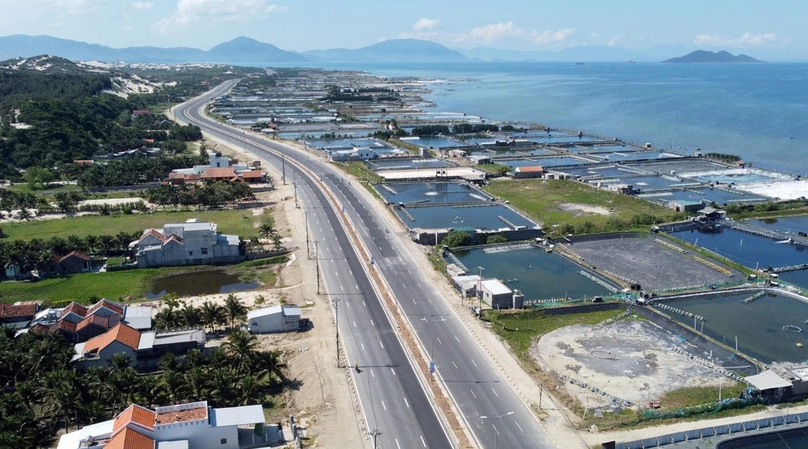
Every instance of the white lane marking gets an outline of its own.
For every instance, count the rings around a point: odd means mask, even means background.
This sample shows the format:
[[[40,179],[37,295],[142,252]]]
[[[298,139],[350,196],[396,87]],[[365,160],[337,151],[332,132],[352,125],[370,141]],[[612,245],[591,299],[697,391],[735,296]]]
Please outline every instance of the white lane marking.
[[[370,372],[371,376],[375,378],[375,374],[374,374],[373,370],[370,370]]]
[[[402,282],[402,287],[406,289],[407,288],[406,284],[403,284]]]
[[[404,399],[406,407],[409,408],[410,408],[409,404],[406,398],[406,396]]]
[[[381,340],[379,341],[382,349],[384,349],[384,347],[382,341]]]
[[[497,398],[498,396],[498,395],[496,391],[495,391],[493,387],[491,389],[493,393],[494,393]]]
[[[386,412],[386,409],[387,411],[386,406],[383,400],[382,399],[381,403],[383,407],[383,408]]]
[[[426,449],[427,446],[424,439],[422,435],[420,437],[423,447],[425,447]]]
[[[472,363],[473,363],[476,368],[477,366],[473,359],[470,359]]]
[[[393,375],[396,376],[395,370],[391,367],[392,368],[390,368]]]
[[[363,343],[360,343],[360,345],[363,351],[365,351],[365,349]]]
[[[375,325],[372,319],[370,321],[372,326],[376,326]]]
[[[355,289],[358,290],[359,290],[358,284],[355,284]]]
[[[352,277],[353,275],[352,270],[349,270],[349,273]]]
[[[427,298],[429,303],[432,303],[431,299],[429,298]]]
[[[395,442],[398,449],[401,449],[401,445],[400,447],[399,443],[397,439],[395,439]]]
[[[413,299],[412,298],[412,302],[417,305],[417,302]]]
[[[345,292],[343,291],[345,291],[343,286],[341,284],[340,287],[341,291]]]
[[[523,429],[521,427],[517,421],[514,421],[517,426],[518,427],[520,431],[524,433]]]
[[[362,302],[363,306],[367,307],[366,306],[366,304],[364,300]]]
[[[474,398],[477,399],[476,394],[472,391],[474,390],[470,390],[471,393]]]
[[[440,341],[439,337],[436,337],[437,342],[440,344],[442,344],[441,339]]]
[[[492,426],[498,435],[499,433],[500,435],[500,433],[497,428],[495,424],[493,423],[492,422]]]
[[[455,368],[455,369],[459,369],[458,368],[454,361],[451,362],[452,364]]]
[[[460,343],[460,341],[456,335],[454,337],[457,342]]]
[[[349,309],[350,307],[350,303],[346,302],[346,305]]]
[[[419,283],[417,283],[417,286],[420,288],[418,289],[422,288],[421,284]]]
[[[357,327],[355,321],[352,321],[353,327],[357,328],[355,327]]]

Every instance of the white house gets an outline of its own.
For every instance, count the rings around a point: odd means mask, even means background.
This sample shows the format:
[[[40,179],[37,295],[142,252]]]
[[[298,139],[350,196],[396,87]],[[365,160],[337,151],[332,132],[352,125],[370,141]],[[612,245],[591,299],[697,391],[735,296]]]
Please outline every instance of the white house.
[[[146,229],[140,238],[130,243],[129,247],[135,254],[135,258],[139,267],[151,267],[239,262],[244,256],[239,244],[240,242],[238,235],[225,235],[217,232],[217,224],[210,222],[200,222],[195,219],[191,219],[184,223],[167,224],[161,229]]]
[[[301,311],[299,307],[291,305],[278,305],[249,311],[247,316],[250,333],[266,333],[296,331],[300,329]]]
[[[524,298],[518,291],[515,293],[498,279],[488,279],[481,282],[482,301],[488,304],[494,309],[522,308]]]
[[[165,447],[191,449],[237,449],[241,447],[239,441],[245,446],[251,447],[281,442],[282,436],[278,427],[274,426],[266,427],[262,405],[221,408],[210,408],[205,400],[190,403],[159,407],[153,410],[134,404],[123,411],[112,420],[97,423],[63,435],[60,439],[57,449],[77,449],[91,447],[95,449],[114,448],[148,448],[152,449]],[[264,436],[259,436],[259,427]]]

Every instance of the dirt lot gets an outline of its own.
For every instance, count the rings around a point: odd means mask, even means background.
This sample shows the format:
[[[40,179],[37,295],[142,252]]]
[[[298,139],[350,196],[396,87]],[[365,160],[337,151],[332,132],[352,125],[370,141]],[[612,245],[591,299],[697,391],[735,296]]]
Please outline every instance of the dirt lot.
[[[665,392],[688,386],[701,385],[730,385],[735,382],[703,366],[690,361],[687,356],[670,349],[675,346],[680,347],[684,345],[675,336],[650,322],[644,321],[619,321],[605,326],[576,325],[562,328],[543,336],[531,350],[531,355],[538,364],[548,368],[562,378],[568,393],[590,408],[607,408],[646,403],[659,400]]]
[[[659,236],[650,235],[639,238],[607,239],[577,242],[571,245],[565,243],[564,247],[584,259],[586,265],[594,266],[601,270],[607,270],[620,276],[636,281],[646,290],[657,290],[709,284],[718,284],[739,279],[740,273],[728,267],[722,266],[733,273],[735,277],[729,277],[724,273],[695,260],[692,252],[683,253],[656,241],[670,242]]]

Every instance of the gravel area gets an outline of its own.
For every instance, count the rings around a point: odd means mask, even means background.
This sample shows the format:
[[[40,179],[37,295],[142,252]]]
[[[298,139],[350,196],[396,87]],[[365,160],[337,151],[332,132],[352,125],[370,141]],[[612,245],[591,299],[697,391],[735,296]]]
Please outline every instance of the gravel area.
[[[644,290],[655,290],[723,283],[739,279],[740,273],[726,266],[721,266],[733,273],[733,278],[694,259],[694,254],[690,251],[683,253],[656,241],[671,242],[662,237],[651,234],[645,237],[636,238],[606,239],[577,242],[571,245],[565,244],[566,248],[584,259],[586,265],[595,267],[599,270],[605,270],[638,282]]]

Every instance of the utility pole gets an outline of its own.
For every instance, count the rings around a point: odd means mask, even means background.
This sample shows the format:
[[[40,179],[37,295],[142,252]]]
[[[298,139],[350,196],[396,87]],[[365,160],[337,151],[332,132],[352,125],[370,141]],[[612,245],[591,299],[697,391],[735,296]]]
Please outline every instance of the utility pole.
[[[318,245],[319,241],[315,239],[314,243],[315,247],[315,251],[314,258],[316,262],[316,268],[317,290],[317,294],[320,294],[320,282],[319,261],[319,256]]]
[[[282,152],[281,154],[282,158],[282,179],[283,185],[286,185],[285,168],[285,156]]]
[[[336,355],[337,365],[339,369],[341,366],[340,347],[339,338],[338,311],[338,307],[339,297],[332,300],[334,307],[335,311],[336,331],[336,351],[337,351]]]
[[[477,293],[479,304],[478,312],[478,316],[481,320],[482,318],[482,292],[481,288],[482,278],[482,271],[485,269],[481,266],[478,266],[478,280]]]
[[[372,437],[373,441],[373,449],[377,449],[378,448],[377,441],[378,436],[382,435],[382,432],[376,428],[372,430],[369,434]]]
[[[307,211],[303,213],[305,217],[306,239],[307,257],[307,259],[311,259],[310,254],[310,252],[309,247],[310,249],[309,241],[309,237],[308,216],[308,211]]]
[[[425,317],[421,318],[421,320],[429,323],[431,328],[431,347],[429,353],[430,360],[429,365],[429,370],[431,375],[434,371],[435,367],[434,360],[434,346],[435,342],[434,323],[437,322],[442,322],[447,320],[442,316],[438,316],[441,318],[438,320],[432,320]],[[437,317],[435,314],[430,317]]]

